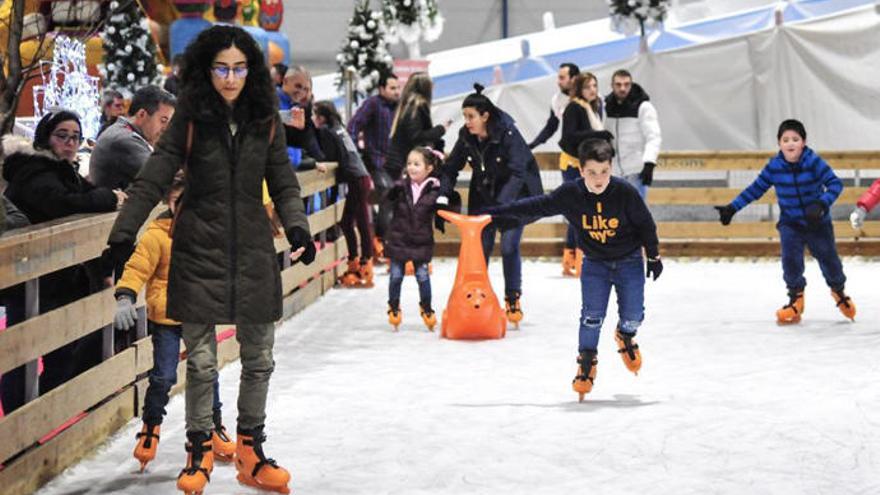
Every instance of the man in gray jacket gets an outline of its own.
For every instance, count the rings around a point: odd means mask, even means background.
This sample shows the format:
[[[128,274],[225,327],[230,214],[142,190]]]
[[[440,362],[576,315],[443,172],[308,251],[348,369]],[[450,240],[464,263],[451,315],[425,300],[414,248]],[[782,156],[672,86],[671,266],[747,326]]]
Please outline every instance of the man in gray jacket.
[[[622,69],[615,72],[612,77],[612,93],[605,98],[606,119],[605,128],[614,135],[615,154],[612,164],[612,173],[626,179],[638,189],[642,197],[646,198],[647,188],[653,181],[653,174],[661,144],[661,132],[656,110],[646,92],[638,84],[633,83],[631,73]]]
[[[127,117],[121,117],[101,134],[92,153],[89,165],[89,178],[95,186],[117,189],[125,189],[138,173],[153,151],[153,147],[167,127],[174,113],[176,101],[174,96],[157,86],[144,86],[135,92]]]

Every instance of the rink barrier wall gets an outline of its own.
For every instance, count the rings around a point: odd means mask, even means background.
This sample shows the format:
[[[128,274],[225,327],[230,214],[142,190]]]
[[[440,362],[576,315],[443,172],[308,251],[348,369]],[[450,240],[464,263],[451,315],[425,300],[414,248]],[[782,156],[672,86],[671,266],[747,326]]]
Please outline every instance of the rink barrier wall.
[[[0,237],[0,289],[24,283],[27,295],[28,318],[0,333],[0,373],[26,365],[28,402],[0,420],[0,485],[4,494],[13,495],[31,493],[100,445],[104,440],[139,414],[148,382],[145,374],[152,368],[152,343],[140,318],[137,342],[116,354],[112,354],[114,333],[111,326],[115,309],[114,288],[109,288],[43,314],[38,314],[38,276],[100,257],[116,216],[111,214],[78,215],[10,232]],[[322,196],[323,209],[311,213],[308,218],[312,233],[318,236],[319,250],[311,265],[285,263],[282,273],[283,319],[288,318],[314,302],[330,289],[344,270],[347,251],[343,238],[328,243],[326,233],[341,220],[345,199],[328,205],[326,190],[336,185],[335,163],[328,163],[328,174],[314,170],[297,173],[303,198],[317,194]],[[38,396],[37,358],[96,330],[103,331],[105,358],[103,362],[45,394]],[[217,325],[218,365],[222,366],[238,359],[239,348],[231,325]],[[178,383],[171,393],[181,391],[185,384],[186,360],[178,364]],[[287,259],[289,245],[284,237],[275,239],[276,251]],[[144,315],[144,298],[141,292],[138,302],[139,314]]]
[[[728,186],[732,172],[761,170],[775,151],[714,151],[708,152],[685,151],[661,153],[655,173],[655,186],[649,189],[648,202],[651,207],[681,206],[704,207],[709,211],[712,206],[729,203],[742,191],[743,187],[705,187],[700,180],[693,180],[694,187],[681,186],[688,180],[675,180],[675,187],[663,187],[663,172],[692,173],[691,177],[699,177],[701,172],[725,173]],[[661,253],[668,256],[758,256],[773,257],[779,255],[778,233],[775,227],[775,219],[771,213],[770,219],[749,221],[738,218],[729,226],[723,226],[717,221],[657,221]],[[836,170],[852,171],[856,185],[845,188],[835,205],[855,205],[858,198],[869,186],[872,179],[861,179],[862,171],[880,170],[880,151],[821,151],[820,155]],[[521,248],[522,256],[560,256],[563,248],[566,225],[560,216],[557,220],[530,224],[525,227]],[[839,252],[844,255],[880,256],[880,221],[868,220],[859,232],[854,231],[846,220],[833,221]],[[456,256],[459,246],[459,233],[454,227],[443,234],[438,233],[435,256]],[[558,153],[535,153],[541,172],[553,174],[558,169]],[[772,190],[752,204],[765,205],[771,212],[776,202],[776,192]],[[467,187],[457,189],[467,204]]]

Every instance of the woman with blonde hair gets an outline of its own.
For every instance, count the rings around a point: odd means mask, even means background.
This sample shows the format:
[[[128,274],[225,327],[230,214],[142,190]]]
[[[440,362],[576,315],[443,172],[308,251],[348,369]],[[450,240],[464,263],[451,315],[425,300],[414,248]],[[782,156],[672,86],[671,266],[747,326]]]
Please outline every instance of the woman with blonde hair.
[[[444,145],[442,138],[452,121],[450,120],[441,125],[433,125],[431,118],[431,107],[433,84],[428,74],[424,72],[418,72],[411,75],[405,85],[393,119],[390,134],[390,144],[384,168],[389,177],[389,185],[401,178],[408,153],[417,146],[423,146],[442,151]],[[380,204],[377,221],[376,236],[384,239],[390,219],[391,213],[386,205]],[[377,183],[377,195],[384,193],[382,185]]]
[[[562,136],[559,142],[561,152],[559,161],[563,182],[580,179],[580,169],[578,159],[578,146],[587,139],[596,138],[612,141],[613,135],[604,128],[604,115],[598,91],[598,82],[596,76],[588,71],[574,77],[570,101],[563,112],[562,125]],[[567,231],[562,262],[564,276],[579,276],[580,270],[578,263],[579,256],[576,250],[577,231],[569,224]]]

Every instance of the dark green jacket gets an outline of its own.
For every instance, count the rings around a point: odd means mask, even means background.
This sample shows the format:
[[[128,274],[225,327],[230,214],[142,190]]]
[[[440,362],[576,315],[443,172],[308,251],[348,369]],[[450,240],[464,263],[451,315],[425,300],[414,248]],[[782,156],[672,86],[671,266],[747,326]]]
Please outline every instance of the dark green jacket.
[[[127,192],[129,196],[115,223],[109,238],[110,243],[133,242],[140,227],[163,195],[184,160],[188,122],[194,121],[193,143],[189,157],[187,183],[175,227],[169,278],[167,312],[169,318],[186,323],[266,323],[278,320],[282,315],[281,282],[271,226],[262,203],[262,180],[266,180],[271,196],[289,239],[292,227],[309,229],[298,182],[289,161],[282,123],[276,113],[274,139],[269,143],[271,119],[240,124],[234,138],[227,123],[204,117],[193,119],[178,109],[153,153]]]

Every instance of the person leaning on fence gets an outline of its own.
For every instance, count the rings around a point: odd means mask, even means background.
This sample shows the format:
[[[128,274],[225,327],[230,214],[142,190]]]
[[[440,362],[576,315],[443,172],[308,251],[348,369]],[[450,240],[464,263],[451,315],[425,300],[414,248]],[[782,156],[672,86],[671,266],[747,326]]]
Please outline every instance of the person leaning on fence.
[[[137,319],[136,303],[138,293],[146,285],[147,323],[153,346],[153,366],[149,373],[149,383],[144,400],[141,432],[137,434],[137,444],[133,456],[144,466],[155,458],[158,446],[160,429],[165,415],[170,391],[177,381],[177,367],[180,356],[181,324],[167,317],[167,288],[171,254],[172,240],[170,234],[173,216],[184,188],[184,181],[182,174],[172,182],[165,201],[170,208],[150,223],[141,237],[134,252],[126,264],[122,277],[116,284],[117,307],[114,319],[115,328],[125,331],[134,327]],[[212,448],[215,457],[231,462],[236,446],[229,438],[223,425],[218,380],[214,380]]]
[[[83,141],[79,117],[71,111],[58,110],[45,114],[36,125],[33,142],[20,136],[8,135],[3,137],[3,146],[6,156],[3,167],[3,178],[8,182],[4,195],[16,205],[33,225],[79,213],[98,213],[115,211],[126,199],[125,193],[107,188],[95,187],[78,173],[77,151]],[[39,305],[41,314],[70,303],[102,288],[97,263],[89,262],[68,267],[39,277]],[[102,351],[100,332],[96,332],[66,345],[44,356],[45,372],[40,378],[40,392],[44,393],[101,361]]]
[[[264,178],[292,249],[291,260],[312,263],[316,253],[300,196],[300,188],[289,160],[274,91],[262,51],[250,35],[241,28],[219,24],[201,32],[185,51],[178,107],[170,125],[129,190],[130,198],[117,218],[108,240],[112,259],[128,259],[138,230],[182,167],[188,182],[174,220],[172,254],[168,285],[167,317],[182,322],[182,336],[188,352],[186,393],[187,464],[178,478],[178,489],[200,493],[207,483],[214,463],[211,447],[213,383],[217,373],[216,323],[236,324],[242,368],[238,400],[236,464],[241,482],[276,491],[286,490],[289,472],[264,456],[267,389],[273,369],[274,322],[282,316],[281,281],[270,222],[263,207],[261,190]]]
[[[479,215],[488,207],[507,204],[521,198],[543,194],[543,190],[540,173],[535,159],[511,117],[496,106],[489,98],[482,94],[483,86],[475,84],[475,92],[470,94],[462,102],[462,112],[465,124],[460,129],[458,139],[440,172],[441,181],[440,196],[437,201],[439,208],[448,208],[460,172],[467,164],[472,171],[468,195],[468,214]],[[509,320],[517,324],[523,316],[520,300],[522,292],[520,244],[524,226],[519,222],[493,222],[482,231],[482,246],[487,265],[495,244],[496,232],[501,231],[501,251],[505,288],[506,311]],[[438,216],[438,222],[442,225],[442,219]]]
[[[657,112],[648,95],[640,85],[633,82],[631,74],[622,69],[615,72],[612,77],[612,92],[605,97],[606,127],[615,137],[614,145],[616,152],[613,164],[613,173],[624,178],[636,187],[644,199],[647,195],[647,188],[653,184],[653,175],[662,142]]]
[[[562,122],[562,136],[559,142],[561,150],[559,164],[564,182],[581,179],[578,155],[578,148],[584,140],[598,138],[611,142],[614,136],[605,129],[601,100],[598,93],[598,80],[594,74],[587,72],[574,77],[571,98],[563,113]],[[577,232],[575,226],[568,223],[562,261],[563,276],[580,276],[582,260],[582,252],[577,247]]]
[[[105,130],[97,140],[89,161],[89,179],[97,186],[125,189],[131,183],[150,155],[161,134],[166,130],[175,110],[176,98],[171,94],[157,86],[143,86],[134,93],[129,109],[128,116],[119,116],[113,124]]]
[[[313,119],[318,132],[319,141],[327,159],[338,163],[337,174],[337,181],[346,184],[348,190],[340,224],[348,251],[348,268],[341,278],[344,285],[350,287],[373,287],[373,239],[368,196],[372,188],[371,178],[351,138],[342,123],[342,119],[332,101],[320,101],[314,104]]]
[[[570,100],[570,96],[573,88],[573,80],[580,72],[579,68],[576,64],[570,63],[564,63],[559,66],[557,78],[558,91],[552,96],[550,106],[550,113],[545,125],[533,141],[529,143],[529,148],[533,149],[549,140],[556,132],[562,119],[563,113]]]
[[[835,303],[845,317],[853,319],[856,313],[856,306],[844,291],[846,279],[836,248],[830,209],[843,190],[843,184],[828,164],[806,144],[807,135],[804,125],[797,120],[789,119],[780,124],[777,135],[780,150],[763,168],[756,179],[729,204],[717,207],[722,225],[729,225],[734,214],[752,202],[762,197],[771,186],[775,188],[780,214],[777,229],[780,235],[783,276],[788,292],[789,302],[776,312],[778,324],[800,323],[804,307],[804,290],[807,282],[804,276],[804,251],[805,245],[817,260]]]

